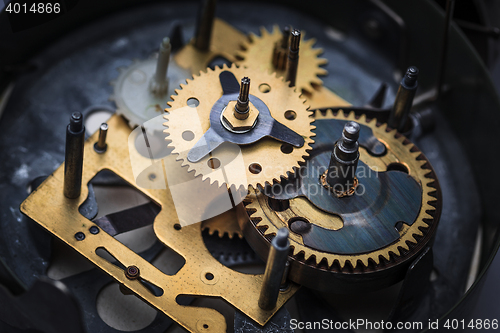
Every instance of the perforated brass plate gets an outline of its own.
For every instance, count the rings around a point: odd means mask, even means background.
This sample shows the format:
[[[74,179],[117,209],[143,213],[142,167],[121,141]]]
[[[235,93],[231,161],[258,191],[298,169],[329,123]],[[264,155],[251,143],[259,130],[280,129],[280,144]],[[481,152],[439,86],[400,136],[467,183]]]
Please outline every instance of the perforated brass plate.
[[[161,210],[154,221],[154,230],[159,240],[184,258],[187,263],[174,275],[166,275],[128,248],[103,231],[91,235],[89,228],[96,225],[78,213],[78,208],[88,196],[88,187],[83,185],[81,196],[77,199],[68,199],[63,194],[63,164],[50,176],[21,204],[21,211],[100,268],[143,300],[160,311],[191,332],[226,332],[226,323],[224,317],[214,309],[178,305],[176,301],[177,296],[184,295],[199,297],[217,297],[223,299],[260,324],[265,324],[272,316],[297,290],[298,286],[294,285],[279,295],[277,307],[271,311],[263,311],[257,306],[262,280],[262,275],[243,274],[226,267],[213,258],[205,246],[201,234],[201,223],[186,226],[178,230],[180,225],[170,191],[166,189],[143,189],[138,187],[134,178],[131,161],[136,165],[151,166],[151,161],[134,150],[129,155],[128,142],[131,130],[124,119],[116,115],[108,120],[109,128],[107,138],[108,150],[103,154],[97,154],[92,147],[97,139],[97,133],[90,137],[85,144],[83,175],[83,184],[87,184],[100,171],[106,169],[111,170],[160,206]],[[156,296],[138,280],[131,280],[126,277],[124,270],[96,254],[98,248],[103,248],[125,267],[134,265],[140,269],[140,278],[164,290],[162,296]],[[155,181],[166,179],[164,165],[171,167],[173,157],[168,157],[156,164],[156,170],[163,173],[164,177],[156,177]],[[74,236],[77,232],[82,232],[86,237],[79,242]]]

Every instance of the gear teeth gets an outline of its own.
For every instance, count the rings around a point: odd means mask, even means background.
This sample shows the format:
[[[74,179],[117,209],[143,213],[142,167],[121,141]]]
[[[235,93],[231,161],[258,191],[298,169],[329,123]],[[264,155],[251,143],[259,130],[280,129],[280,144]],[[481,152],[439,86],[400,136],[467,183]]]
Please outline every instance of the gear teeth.
[[[376,121],[376,119],[374,118],[370,118],[372,119],[367,120],[369,119],[366,119],[366,123],[368,124],[375,125]]]
[[[322,68],[319,68],[321,69],[318,69],[317,74],[319,76],[325,76],[329,73],[328,72],[326,69]],[[317,80],[313,80],[313,84],[314,83],[318,85],[322,85],[322,80],[318,79]],[[316,82],[320,82],[319,84]]]
[[[367,257],[366,259],[362,259],[357,261],[357,266],[361,266],[368,267],[369,263],[369,259]]]
[[[406,251],[409,251],[410,249],[409,245],[407,243],[403,243],[399,246]]]
[[[238,60],[239,58],[239,61],[244,61],[245,59],[245,55],[244,50],[239,50],[235,52],[235,55]]]
[[[319,56],[324,53],[324,52],[323,48],[317,48],[313,50],[313,53],[315,56]],[[323,58],[318,58],[317,61],[318,63],[327,59]]]
[[[206,75],[216,75],[225,70],[235,71],[236,76],[241,75],[241,68],[237,64],[231,65],[224,64],[222,68],[212,69],[208,69],[206,73],[200,73],[200,75],[194,76],[193,80],[187,80],[185,85],[175,91],[175,96],[172,96],[173,101],[167,104],[171,109],[176,108],[184,107],[186,102],[184,100],[192,96],[196,96],[201,102],[201,98],[195,93],[190,91],[190,87],[200,79],[206,80]],[[185,157],[186,151],[182,152],[175,147],[175,141],[178,135],[171,137],[173,142],[168,145],[173,148],[172,154],[176,154],[176,160],[182,160],[182,166],[188,165],[191,170],[195,170],[196,175],[201,175],[204,182],[208,178],[211,184],[216,181],[219,188],[225,184],[224,179],[219,179],[220,175],[209,172],[205,172],[194,163],[189,163]],[[308,137],[303,148],[297,149],[295,154],[293,155],[294,161],[283,168],[283,175],[293,174],[296,169],[305,162],[305,158],[309,155],[309,151],[314,140],[309,138],[313,136],[312,130],[316,126],[309,126],[306,131],[303,127],[299,133],[303,133],[307,132]],[[266,175],[266,178],[252,175],[247,172],[247,177],[252,177],[252,181],[249,180],[249,184],[245,184],[245,186],[251,185],[258,186],[265,185],[275,180],[279,181],[281,175]],[[303,114],[301,110],[307,111],[308,107],[304,103],[307,101],[301,97],[299,93],[294,93],[289,96],[297,96],[298,99],[295,105],[295,109],[301,112],[301,119],[305,120],[304,117],[306,114],[310,124],[315,119],[311,117],[313,112]],[[282,77],[278,78],[274,72],[269,80],[265,75],[262,82],[268,82],[271,86],[281,84],[287,89],[291,89],[286,86]],[[171,129],[169,124],[166,133],[170,133],[176,131],[175,127]],[[167,121],[171,121],[172,113],[165,117]],[[300,100],[301,108],[297,106]],[[184,146],[184,150],[188,146]]]
[[[385,132],[388,132],[388,127],[386,123],[382,123],[379,128]]]
[[[255,41],[258,37],[255,33],[251,32],[248,36],[249,39],[251,43],[254,43]]]
[[[251,32],[248,36],[248,42],[242,43],[243,50],[236,52],[240,59],[237,63],[242,63],[250,68],[254,67],[258,68],[262,63],[262,52],[266,53],[265,57],[267,57],[267,50],[272,50],[276,42],[282,38],[282,32],[278,25],[274,25],[270,31],[263,27],[260,28],[260,36]],[[322,86],[323,82],[316,77],[327,75],[327,70],[319,67],[327,63],[326,59],[317,58],[324,51],[320,48],[313,48],[316,42],[316,38],[306,39],[306,31],[301,31],[301,54],[305,55],[307,61],[302,63],[310,64],[311,67],[306,70],[311,76],[306,82],[296,87],[297,91],[307,91],[312,94],[315,90],[314,85]],[[268,66],[272,66],[267,69],[270,72],[276,72],[270,62]]]
[[[323,84],[322,80],[321,80],[317,78],[311,81],[311,83],[315,85],[320,86]]]
[[[418,175],[424,188],[422,200],[423,204],[418,219],[419,222],[415,221],[416,227],[406,225],[406,230],[401,236],[401,242],[394,248],[384,253],[379,251],[373,256],[358,258],[355,256],[346,256],[330,257],[326,256],[321,258],[315,256],[314,253],[306,253],[300,246],[292,245],[292,255],[300,260],[309,261],[313,260],[317,263],[326,260],[327,264],[330,269],[336,265],[342,270],[349,270],[353,268],[366,268],[370,265],[385,265],[391,262],[397,257],[403,256],[417,244],[419,243],[418,237],[424,237],[425,230],[429,228],[432,223],[435,219],[434,214],[437,210],[436,205],[438,201],[437,188],[436,180],[433,176],[432,169],[428,166],[428,162],[418,148],[407,140],[404,136],[397,132],[397,130],[388,128],[386,123],[381,124],[374,118],[368,119],[364,114],[357,118],[354,112],[344,112],[344,110],[339,114],[330,109],[323,112],[319,110],[314,110],[310,113],[316,120],[333,118],[337,118],[349,120],[354,120],[358,122],[371,125],[375,135],[379,133],[384,136],[388,136],[393,138],[403,146],[419,168],[412,166],[411,171],[414,177]],[[259,220],[258,223],[259,228],[267,228],[263,235],[270,235],[276,232],[277,228],[270,221],[257,215],[262,215],[258,200],[254,195],[253,201],[247,206],[247,211],[251,211],[253,221]],[[273,184],[279,183],[293,173],[287,173],[286,175],[282,175],[280,180],[273,179]],[[312,129],[316,129],[315,125],[311,124]],[[426,177],[430,181],[423,181]],[[425,188],[429,188],[426,192]],[[299,257],[303,256],[303,260]]]

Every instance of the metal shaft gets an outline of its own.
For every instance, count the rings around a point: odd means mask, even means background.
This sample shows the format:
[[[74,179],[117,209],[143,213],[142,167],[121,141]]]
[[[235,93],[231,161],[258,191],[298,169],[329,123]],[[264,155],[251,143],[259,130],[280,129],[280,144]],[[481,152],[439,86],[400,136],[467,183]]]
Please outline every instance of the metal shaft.
[[[290,26],[285,26],[282,32],[282,39],[275,43],[272,62],[274,67],[278,70],[285,70],[287,61],[289,47],[290,35]]]
[[[241,81],[239,94],[236,106],[235,105],[234,115],[237,119],[244,120],[242,119],[247,119],[249,115],[249,99],[250,79],[247,77],[243,77]]]
[[[170,36],[171,52],[175,52],[184,46],[183,36],[182,25],[178,24],[176,24],[171,32]]]
[[[168,88],[168,79],[167,74],[170,57],[171,52],[171,48],[170,39],[167,37],[165,37],[160,45],[155,74],[151,80],[150,89],[153,94],[161,96],[167,92]]]
[[[99,129],[99,133],[98,140],[95,144],[94,146],[94,150],[99,153],[103,153],[106,151],[107,147],[106,140],[108,128],[108,124],[106,123],[102,123]]]
[[[296,83],[297,72],[298,66],[299,56],[299,52],[301,33],[300,31],[295,29],[291,32],[290,43],[288,54],[288,58],[286,66],[286,81],[290,81],[289,82],[290,87],[294,87]]]
[[[354,180],[356,173],[357,166],[359,158],[359,146],[358,141],[360,129],[360,125],[357,123],[352,121],[345,124],[341,139],[337,141],[332,152],[330,162],[326,179],[329,186],[339,192],[347,192],[354,184]]]
[[[198,14],[198,17],[194,41],[194,45],[198,50],[202,51],[206,51],[209,49],[213,25],[215,14],[216,0],[202,0]]]
[[[395,100],[393,107],[390,114],[388,123],[389,127],[397,129],[400,132],[405,132],[406,130],[408,118],[413,102],[418,85],[418,81],[417,81],[419,70],[413,66],[408,68],[407,72],[401,81]]]
[[[445,23],[443,35],[443,40],[441,48],[441,56],[438,73],[437,89],[436,98],[439,98],[442,92],[444,81],[445,74],[446,70],[446,64],[448,49],[449,32],[454,10],[455,4],[455,0],[447,0],[446,10]]]
[[[262,287],[258,303],[260,308],[264,310],[270,310],[275,309],[286,265],[290,246],[288,239],[289,232],[287,228],[284,227],[279,229],[276,237],[272,240],[270,250],[267,261],[266,268],[264,275]]]
[[[64,195],[68,198],[73,199],[79,197],[81,193],[82,173],[83,167],[84,145],[85,128],[83,124],[83,117],[80,112],[76,112],[71,115],[69,124],[66,130],[65,162],[64,173]]]

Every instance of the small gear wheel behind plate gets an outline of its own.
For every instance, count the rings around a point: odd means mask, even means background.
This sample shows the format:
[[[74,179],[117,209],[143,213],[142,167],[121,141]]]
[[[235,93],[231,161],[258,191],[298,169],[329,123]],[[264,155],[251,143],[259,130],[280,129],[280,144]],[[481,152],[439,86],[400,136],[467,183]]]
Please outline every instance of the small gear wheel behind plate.
[[[237,63],[243,66],[253,69],[266,72],[276,72],[279,77],[285,77],[285,70],[276,68],[273,64],[273,54],[275,45],[283,38],[279,26],[275,25],[272,32],[268,32],[265,28],[261,27],[261,36],[251,33],[248,38],[250,40],[242,45],[243,50],[238,52],[238,57],[243,59]],[[314,86],[318,87],[323,85],[323,81],[317,76],[323,76],[327,75],[326,69],[319,67],[327,63],[327,59],[317,57],[323,53],[322,49],[313,47],[316,39],[311,39],[305,40],[305,33],[302,32],[299,54],[299,61],[298,65],[296,87],[299,92],[306,91],[312,94],[315,90]]]
[[[236,209],[233,208],[221,214],[206,220],[202,222],[202,231],[208,230],[209,235],[216,235],[221,238],[227,235],[231,239],[234,237],[243,238],[240,228],[237,221]]]
[[[401,280],[410,264],[432,240],[439,220],[441,209],[441,193],[434,171],[425,157],[413,144],[395,130],[389,130],[385,124],[377,124],[374,118],[368,122],[364,115],[356,119],[353,112],[346,116],[341,110],[337,115],[328,110],[326,114],[316,111],[316,141],[307,163],[297,175],[306,174],[294,188],[292,182],[275,185],[290,191],[299,190],[287,199],[266,196],[262,191],[252,189],[248,197],[251,202],[238,211],[238,218],[245,237],[260,256],[265,258],[272,238],[281,227],[290,228],[291,251],[290,255],[291,265],[289,277],[292,281],[316,289],[334,292],[359,292],[386,287]],[[341,136],[343,124],[348,121],[357,121],[361,126],[361,133],[365,133],[365,138],[360,137],[360,154],[357,175],[360,185],[366,185],[366,194],[343,198],[332,197],[327,191],[321,195],[306,193],[314,183],[319,184],[314,189],[322,188],[320,182],[321,172],[311,178],[311,167],[326,163],[327,167],[335,139]],[[375,157],[367,148],[374,139],[386,145],[386,152]],[[360,165],[372,171],[374,176],[360,178]],[[271,196],[268,186],[264,191]]]
[[[174,88],[179,87],[180,83],[184,82],[186,78],[191,76],[190,71],[180,68],[174,61],[170,61],[168,68],[168,90],[162,94],[155,94],[151,92],[151,82],[155,74],[157,63],[157,56],[144,60],[134,60],[130,67],[119,68],[120,74],[116,81],[110,82],[114,87],[113,95],[109,99],[115,102],[117,107],[116,113],[125,117],[129,122],[131,128],[138,126],[151,119],[164,113],[164,109],[171,96],[174,92]]]
[[[312,113],[305,104],[305,100],[292,88],[288,87],[282,79],[270,74],[241,67],[226,67],[210,69],[191,80],[173,95],[165,116],[166,139],[174,149],[172,154],[177,154],[179,159],[198,175],[202,175],[204,180],[209,178],[211,183],[217,181],[219,185],[226,184],[228,188],[236,188],[263,185],[285,178],[294,173],[309,152],[313,139]],[[249,77],[251,81],[250,88],[250,113],[257,111],[254,127],[243,133],[232,132],[223,124],[223,116],[231,117],[235,101],[238,95],[239,83],[243,77]],[[205,149],[213,143],[213,136],[220,141],[215,144],[216,148],[195,156],[199,159],[193,162],[189,154],[199,152],[198,148]],[[292,138],[302,143],[294,145],[275,138],[285,133],[285,140]],[[226,94],[228,89],[223,89],[224,82],[230,86],[232,93],[236,88],[236,94]],[[214,135],[207,139],[208,134]]]

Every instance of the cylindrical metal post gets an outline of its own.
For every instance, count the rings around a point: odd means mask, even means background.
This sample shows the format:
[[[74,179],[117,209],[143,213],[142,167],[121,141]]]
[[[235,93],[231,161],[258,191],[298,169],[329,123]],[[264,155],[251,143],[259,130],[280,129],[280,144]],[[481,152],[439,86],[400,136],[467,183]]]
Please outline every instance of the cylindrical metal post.
[[[66,130],[65,162],[64,171],[64,194],[67,198],[74,199],[79,197],[81,193],[81,189],[83,165],[84,147],[85,127],[83,124],[83,115],[79,112],[74,112],[70,118],[70,122]]]
[[[446,8],[445,23],[443,34],[443,41],[441,47],[441,56],[438,73],[437,84],[436,99],[440,97],[442,93],[446,70],[447,56],[448,52],[449,36],[449,32],[454,11],[455,5],[455,0],[447,0]]]
[[[194,45],[198,50],[202,51],[206,51],[209,49],[210,45],[212,31],[215,14],[216,0],[202,0],[199,11],[196,29],[194,41]]]
[[[282,32],[282,39],[276,42],[273,51],[273,55],[272,62],[274,67],[278,70],[285,70],[287,61],[288,55],[290,36],[290,26],[285,26]]]
[[[297,74],[298,65],[299,57],[299,49],[300,45],[301,33],[299,30],[293,30],[291,34],[290,41],[290,45],[288,55],[288,60],[286,66],[286,81],[290,81],[289,82],[290,87],[295,87]]]
[[[248,118],[249,114],[249,99],[250,79],[247,77],[243,77],[241,81],[240,90],[236,106],[235,105],[234,116],[238,119],[243,120]]]
[[[289,251],[290,245],[288,238],[289,232],[287,228],[284,227],[279,229],[276,237],[272,240],[270,250],[268,257],[258,304],[261,309],[266,310],[271,310],[275,308],[284,274]]]
[[[357,123],[352,121],[345,124],[341,139],[337,141],[333,149],[326,179],[328,184],[335,192],[342,193],[346,193],[354,186],[354,182],[359,156],[359,146],[358,141],[360,129],[360,125]]]
[[[397,129],[400,132],[405,132],[408,118],[413,102],[413,101],[418,85],[417,77],[418,79],[419,70],[413,66],[408,68],[407,72],[401,81],[395,100],[393,107],[390,114],[388,123],[389,127]]]
[[[168,92],[168,85],[169,81],[167,75],[171,51],[171,46],[169,37],[165,37],[160,45],[155,74],[151,79],[150,84],[150,91],[157,96],[161,96]]]
[[[98,153],[103,153],[106,151],[107,147],[106,140],[108,128],[108,124],[106,123],[102,123],[99,129],[99,133],[98,140],[94,145],[94,150]]]

